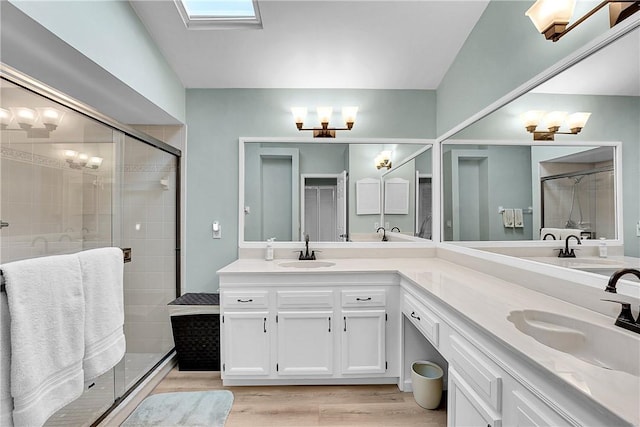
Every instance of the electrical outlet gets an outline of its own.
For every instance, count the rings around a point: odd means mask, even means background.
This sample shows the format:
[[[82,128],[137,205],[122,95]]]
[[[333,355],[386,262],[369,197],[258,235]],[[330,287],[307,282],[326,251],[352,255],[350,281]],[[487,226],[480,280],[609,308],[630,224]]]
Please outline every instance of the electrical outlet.
[[[385,229],[387,229],[388,231],[389,227],[389,222],[385,222]]]
[[[380,223],[376,222],[374,224],[374,228],[376,231],[379,227],[379,224]]]
[[[640,220],[636,225],[636,236],[639,237],[640,237]]]

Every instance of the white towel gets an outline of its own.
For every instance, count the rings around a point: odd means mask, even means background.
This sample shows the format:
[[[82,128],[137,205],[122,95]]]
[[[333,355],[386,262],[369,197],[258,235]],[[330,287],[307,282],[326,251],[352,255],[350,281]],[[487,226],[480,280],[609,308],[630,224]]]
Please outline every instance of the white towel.
[[[1,266],[5,277],[6,291],[10,316],[11,364],[10,388],[13,399],[13,422],[15,426],[42,426],[53,413],[82,395],[84,385],[82,365],[84,350],[84,299],[79,261],[77,255],[59,255],[12,262]]]
[[[517,209],[514,209],[514,228],[522,228],[524,227],[523,214],[523,210],[519,208],[515,208]]]
[[[561,229],[557,228],[542,228],[540,234],[540,239],[545,241],[544,237],[549,234],[553,236],[553,238],[552,239],[549,235],[546,240],[561,240],[560,233]]]
[[[582,229],[560,229],[560,238],[561,240],[565,240],[569,235],[574,235],[579,238],[581,238]]]
[[[77,254],[80,261],[85,300],[85,326],[84,341],[85,347],[83,365],[86,381],[103,374],[116,365],[123,358],[125,351],[125,340],[123,328],[124,322],[123,271],[123,254],[120,248],[100,248],[81,252]]]
[[[11,344],[10,337],[10,319],[6,293],[0,294],[0,386],[0,426],[7,427],[13,426],[12,412],[13,410],[13,402],[10,387],[10,369],[11,353],[10,348]]]
[[[506,209],[502,212],[503,222],[503,226],[506,228],[513,228],[514,226],[514,210],[509,208],[510,209]]]

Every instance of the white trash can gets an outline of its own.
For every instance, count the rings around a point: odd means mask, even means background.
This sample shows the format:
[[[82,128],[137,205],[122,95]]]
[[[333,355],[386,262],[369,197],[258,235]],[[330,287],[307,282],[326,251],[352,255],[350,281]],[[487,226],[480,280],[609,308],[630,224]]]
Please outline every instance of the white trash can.
[[[441,400],[443,384],[443,371],[441,367],[430,361],[414,361],[411,366],[411,371],[412,385],[414,398],[419,405],[426,409],[437,409]]]

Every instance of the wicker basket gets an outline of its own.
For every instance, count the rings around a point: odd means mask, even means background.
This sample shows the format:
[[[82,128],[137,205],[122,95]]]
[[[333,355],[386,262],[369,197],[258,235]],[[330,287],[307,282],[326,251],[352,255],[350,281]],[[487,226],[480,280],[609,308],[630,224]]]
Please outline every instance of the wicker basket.
[[[179,370],[184,371],[220,371],[220,319],[219,314],[211,314],[212,305],[219,306],[218,294],[186,294],[169,304],[172,306],[180,306],[177,314],[171,316],[171,321]],[[199,315],[198,311],[203,311],[208,313]],[[180,310],[184,313],[190,314],[180,314]]]

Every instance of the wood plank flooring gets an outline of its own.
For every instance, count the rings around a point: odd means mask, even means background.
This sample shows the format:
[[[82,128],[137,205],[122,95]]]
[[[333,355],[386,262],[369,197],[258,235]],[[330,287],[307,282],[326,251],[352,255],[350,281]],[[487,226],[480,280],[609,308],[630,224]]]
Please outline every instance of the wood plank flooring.
[[[261,386],[223,387],[219,372],[197,372],[179,371],[175,367],[155,388],[151,394],[167,392],[227,389],[234,393],[234,403],[225,427],[312,426],[414,426],[435,427],[446,426],[446,405],[443,400],[438,410],[426,410],[417,405],[411,393],[400,392],[396,385],[312,386]]]

